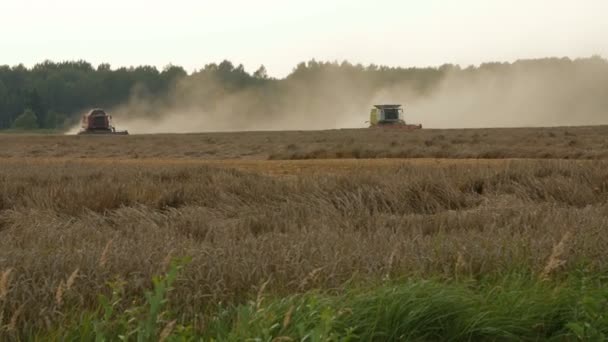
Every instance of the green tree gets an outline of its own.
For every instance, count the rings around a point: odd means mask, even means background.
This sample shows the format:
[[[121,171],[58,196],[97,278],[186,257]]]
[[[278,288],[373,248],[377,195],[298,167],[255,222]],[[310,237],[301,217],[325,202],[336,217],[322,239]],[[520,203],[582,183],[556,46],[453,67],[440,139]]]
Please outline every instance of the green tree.
[[[101,63],[103,64],[99,64],[97,70],[99,72],[110,72],[111,70],[111,65],[107,63]]]
[[[9,120],[8,115],[6,115],[7,108],[9,100],[8,94],[8,90],[7,88],[1,79],[0,80],[0,128],[6,127],[8,124]]]
[[[254,72],[253,77],[259,79],[268,79],[268,76],[266,67],[263,65],[261,65],[258,69],[258,70]]]
[[[47,128],[62,128],[65,124],[67,117],[66,115],[57,112],[53,110],[52,110],[47,113],[46,119],[45,117],[44,127]]]
[[[41,123],[45,123],[45,117],[46,111],[44,103],[44,100],[37,89],[33,89],[28,91],[25,98],[25,102],[26,108],[32,111],[37,114],[37,118],[40,119]]]
[[[36,129],[39,127],[38,123],[38,119],[35,113],[30,109],[26,109],[21,115],[16,118],[13,124],[13,128],[27,130]]]

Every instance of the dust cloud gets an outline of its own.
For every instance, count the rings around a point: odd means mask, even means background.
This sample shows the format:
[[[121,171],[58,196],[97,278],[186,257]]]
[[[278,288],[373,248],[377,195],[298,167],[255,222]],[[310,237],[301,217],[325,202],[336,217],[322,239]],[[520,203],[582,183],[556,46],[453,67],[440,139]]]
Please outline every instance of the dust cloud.
[[[369,109],[375,103],[400,103],[405,106],[406,122],[420,124],[427,128],[467,128],[500,127],[566,126],[608,124],[608,63],[600,57],[574,61],[557,59],[518,62],[513,64],[489,64],[476,68],[462,69],[458,67],[446,68],[432,84],[422,90],[417,80],[390,82],[378,82],[370,72],[348,73],[339,72],[334,69],[318,72],[308,78],[293,74],[285,79],[271,81],[231,92],[221,83],[194,74],[178,82],[164,98],[153,98],[140,89],[135,88],[129,102],[110,110],[117,129],[126,129],[135,134],[273,130],[312,130],[367,127]]]
[[[425,127],[442,128],[534,127],[553,126],[579,126],[608,124],[608,66],[603,60],[588,60],[572,65],[564,62],[553,65],[528,65],[524,63],[509,67],[498,65],[472,73],[466,71],[450,72],[428,96],[399,97],[403,92],[401,88],[392,89],[389,94],[410,105],[409,118],[423,123]]]

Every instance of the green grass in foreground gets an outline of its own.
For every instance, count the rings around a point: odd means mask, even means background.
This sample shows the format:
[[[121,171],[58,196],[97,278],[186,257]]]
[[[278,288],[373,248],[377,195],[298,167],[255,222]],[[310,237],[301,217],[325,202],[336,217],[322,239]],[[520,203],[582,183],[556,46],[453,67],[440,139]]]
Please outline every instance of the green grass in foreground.
[[[203,324],[179,322],[174,314],[179,308],[171,308],[166,298],[181,266],[175,263],[167,275],[154,279],[155,288],[146,295],[144,304],[124,310],[117,310],[121,303],[121,286],[114,283],[112,298],[100,297],[100,308],[99,312],[82,314],[51,332],[27,334],[37,340],[64,340],[112,341],[117,340],[148,341],[296,341],[325,341],[462,340],[605,340],[608,335],[608,290],[602,277],[575,274],[559,282],[539,280],[533,277],[517,275],[508,276],[499,280],[461,281],[408,280],[388,283],[367,289],[353,288],[340,294],[308,293],[280,299],[266,298],[260,293],[256,299],[245,305],[217,309]]]

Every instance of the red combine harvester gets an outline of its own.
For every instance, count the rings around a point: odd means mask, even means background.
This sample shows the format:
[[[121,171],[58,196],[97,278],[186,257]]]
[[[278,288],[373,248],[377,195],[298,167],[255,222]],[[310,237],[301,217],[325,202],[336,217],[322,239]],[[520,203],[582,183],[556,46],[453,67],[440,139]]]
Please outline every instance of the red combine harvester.
[[[128,131],[116,131],[112,123],[112,117],[106,113],[103,109],[93,109],[85,115],[83,115],[81,123],[81,129],[78,133],[78,135],[128,135]]]

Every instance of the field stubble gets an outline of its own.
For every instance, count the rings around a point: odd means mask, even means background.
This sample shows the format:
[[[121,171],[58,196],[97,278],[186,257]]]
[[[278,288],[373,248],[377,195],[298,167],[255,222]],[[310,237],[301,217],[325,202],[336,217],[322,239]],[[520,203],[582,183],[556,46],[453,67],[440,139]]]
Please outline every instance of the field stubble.
[[[0,158],[46,157],[83,158],[167,158],[202,159],[315,159],[358,158],[481,158],[486,159],[505,158],[580,159],[608,159],[608,126],[590,127],[463,129],[440,130],[426,129],[408,132],[367,129],[353,129],[318,131],[210,133],[198,134],[172,134],[117,136],[69,136],[0,134]]]

